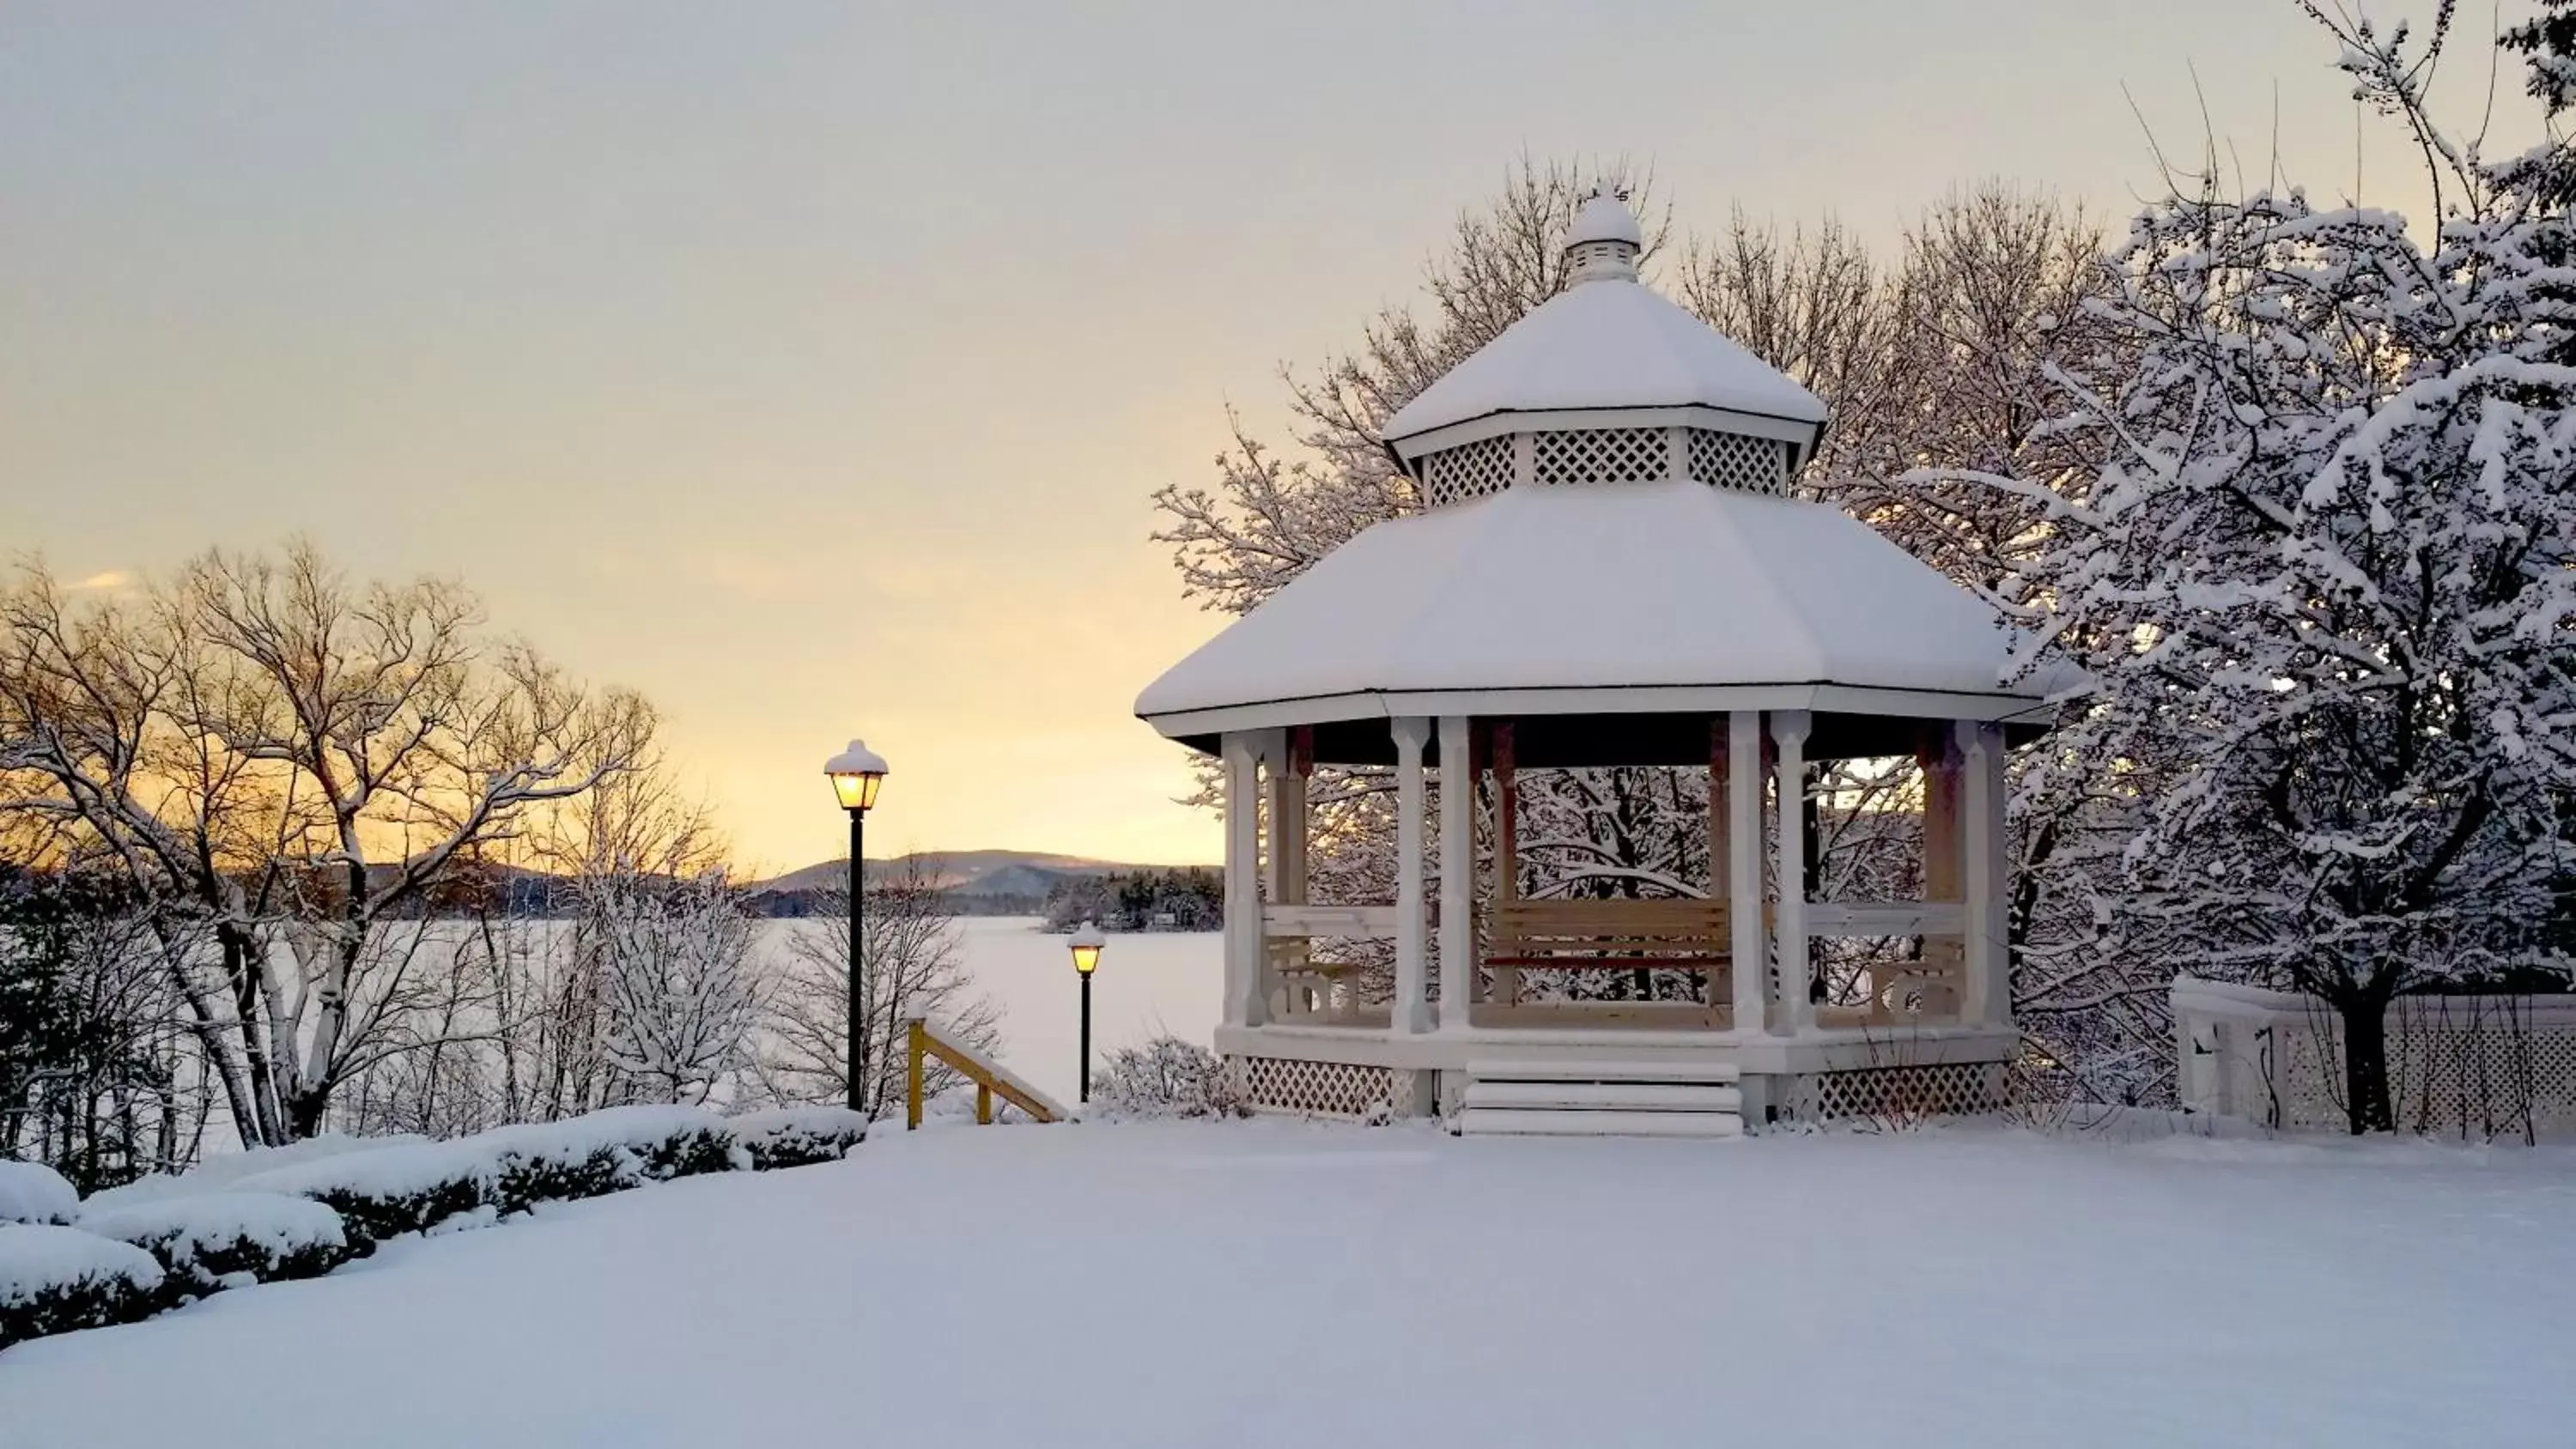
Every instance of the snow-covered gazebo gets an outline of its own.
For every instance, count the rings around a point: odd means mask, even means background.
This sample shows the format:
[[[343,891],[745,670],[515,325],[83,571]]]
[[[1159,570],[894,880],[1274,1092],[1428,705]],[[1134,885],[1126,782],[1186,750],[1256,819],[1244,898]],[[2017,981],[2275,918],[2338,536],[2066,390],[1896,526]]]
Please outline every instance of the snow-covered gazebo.
[[[1455,1113],[1466,1130],[1603,1130],[1725,1135],[1747,1123],[1860,1113],[1976,1110],[1992,1103],[2017,1040],[2006,991],[2003,763],[2007,732],[2039,729],[2046,683],[2005,680],[2011,637],[1989,607],[1849,516],[1786,491],[1828,422],[1814,396],[1638,281],[1639,229],[1624,201],[1603,194],[1580,209],[1567,247],[1573,282],[1390,418],[1384,443],[1422,489],[1425,512],[1369,528],[1169,670],[1138,698],[1137,713],[1163,734],[1222,759],[1226,823],[1225,1012],[1216,1042],[1260,1107],[1315,1112]],[[1706,899],[1518,899],[1516,770],[1607,765],[1710,767]],[[1803,786],[1817,760],[1915,756],[1926,766],[1923,901],[1806,900]],[[1394,900],[1310,900],[1306,781],[1316,764],[1394,766],[1399,819]],[[1689,969],[1707,983],[1697,1002],[1522,1002],[1525,969]],[[1822,1005],[1811,988],[1812,942],[1832,936],[1920,937],[1919,955],[1871,980],[1862,1005]],[[1322,937],[1393,939],[1393,1001],[1371,1006],[1306,947]],[[1479,870],[1472,783],[1490,777],[1495,803],[1491,845]],[[1427,879],[1426,804],[1434,771],[1439,791],[1436,883]]]

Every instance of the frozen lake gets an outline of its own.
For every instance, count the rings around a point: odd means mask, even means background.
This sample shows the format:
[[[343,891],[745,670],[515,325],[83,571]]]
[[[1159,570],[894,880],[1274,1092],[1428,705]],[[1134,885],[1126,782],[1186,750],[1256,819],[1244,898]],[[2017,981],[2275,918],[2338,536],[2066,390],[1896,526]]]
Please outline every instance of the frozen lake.
[[[1077,1093],[1079,987],[1065,936],[1042,933],[1035,918],[960,918],[964,954],[977,991],[1001,1009],[1002,1061],[1045,1091],[1070,1103]],[[1221,935],[1212,932],[1113,935],[1104,951],[1094,981],[1094,1062],[1109,1049],[1133,1045],[1166,1033],[1208,1046],[1220,1016],[1222,988]]]

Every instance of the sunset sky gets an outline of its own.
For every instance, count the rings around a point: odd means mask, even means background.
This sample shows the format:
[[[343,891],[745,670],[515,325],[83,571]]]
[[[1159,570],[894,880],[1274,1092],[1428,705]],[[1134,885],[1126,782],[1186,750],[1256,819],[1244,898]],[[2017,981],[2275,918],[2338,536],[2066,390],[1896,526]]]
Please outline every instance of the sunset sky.
[[[1137,689],[1219,624],[1180,598],[1147,501],[1155,486],[1210,477],[1229,401],[1275,436],[1279,368],[1343,347],[1377,304],[1404,299],[1457,211],[1490,195],[1517,154],[1650,163],[1684,227],[1715,226],[1733,204],[1788,222],[1831,212],[1877,243],[1952,184],[1991,175],[2057,188],[2122,216],[2157,184],[2146,130],[2188,160],[2209,122],[2258,177],[2275,135],[2287,174],[2339,195],[2353,184],[2357,117],[2328,40],[2282,0],[1848,0],[1825,3],[939,5],[546,3],[12,4],[0,11],[0,553],[41,550],[61,574],[114,586],[213,544],[268,545],[301,530],[356,572],[462,574],[512,627],[585,676],[638,686],[666,711],[673,753],[756,867],[827,858],[843,838],[819,764],[856,732],[893,761],[871,842],[894,848],[1020,847],[1169,862],[1216,857],[1215,822],[1178,805],[1187,761],[1129,713]],[[2405,159],[2380,121],[2361,162],[2365,200],[2410,207]],[[2486,9],[2472,6],[2447,87],[2473,117],[2487,87]]]

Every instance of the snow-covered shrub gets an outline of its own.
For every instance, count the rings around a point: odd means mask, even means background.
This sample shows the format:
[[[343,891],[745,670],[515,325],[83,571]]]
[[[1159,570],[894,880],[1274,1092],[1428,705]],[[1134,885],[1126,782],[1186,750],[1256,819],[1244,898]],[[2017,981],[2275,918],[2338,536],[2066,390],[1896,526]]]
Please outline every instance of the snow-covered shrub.
[[[413,1142],[328,1157],[246,1176],[234,1184],[243,1191],[285,1194],[313,1199],[338,1213],[355,1250],[363,1255],[380,1239],[425,1229],[448,1217],[476,1210],[496,1198],[498,1169],[491,1148],[470,1138],[442,1142]]]
[[[750,1167],[751,1159],[737,1145],[723,1119],[703,1109],[674,1106],[628,1106],[557,1121],[505,1127],[460,1140],[460,1145],[479,1144],[493,1156],[495,1203],[503,1212],[519,1210],[539,1201],[579,1199],[682,1176]]]
[[[338,1212],[321,1202],[276,1193],[232,1191],[87,1209],[79,1222],[81,1230],[146,1250],[167,1271],[164,1298],[212,1293],[240,1274],[262,1282],[317,1277],[350,1258],[352,1249]]]
[[[1249,1108],[1217,1054],[1180,1038],[1163,1035],[1138,1046],[1110,1051],[1092,1083],[1093,1106],[1109,1117],[1192,1117],[1249,1115]]]
[[[285,1167],[350,1154],[430,1141],[417,1133],[364,1136],[325,1134],[283,1146],[257,1148],[211,1156],[182,1174],[154,1174],[88,1196],[82,1203],[83,1213],[94,1213],[102,1209],[224,1191],[247,1177]]]
[[[840,1106],[778,1107],[734,1116],[726,1121],[736,1143],[748,1153],[753,1170],[764,1171],[837,1160],[865,1138],[868,1122],[863,1115]]]
[[[66,1179],[45,1164],[12,1160],[0,1160],[0,1223],[18,1223],[62,1225],[75,1221],[80,1211],[78,1193]]]
[[[0,1224],[0,1347],[42,1335],[137,1320],[158,1309],[164,1272],[151,1255],[131,1245],[68,1227],[31,1224]]]
[[[235,1185],[247,1191],[284,1193],[313,1199],[337,1210],[359,1252],[397,1233],[425,1230],[449,1218],[488,1207],[507,1214],[543,1201],[580,1199],[681,1176],[749,1167],[750,1161],[719,1116],[701,1108],[629,1105],[548,1123],[519,1124],[442,1142],[415,1142],[343,1154],[243,1177]]]

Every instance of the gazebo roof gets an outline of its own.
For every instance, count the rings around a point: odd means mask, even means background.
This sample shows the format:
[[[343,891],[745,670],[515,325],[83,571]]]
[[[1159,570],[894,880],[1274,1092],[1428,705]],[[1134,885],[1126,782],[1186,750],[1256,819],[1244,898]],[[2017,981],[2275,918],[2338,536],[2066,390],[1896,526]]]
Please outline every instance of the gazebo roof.
[[[1424,391],[1387,421],[1382,436],[1402,453],[1407,439],[1494,415],[1620,409],[1703,407],[1806,425],[1805,452],[1827,420],[1827,408],[1803,387],[1650,288],[1626,278],[1607,277],[1571,286],[1515,323]]]
[[[1374,526],[1332,553],[1158,678],[1137,700],[1137,712],[1170,736],[1199,739],[1221,730],[1423,713],[1606,714],[1745,708],[1798,708],[1934,718],[2024,718],[2068,679],[2062,670],[2008,683],[2003,675],[2014,638],[1990,607],[1837,509],[1787,498],[1680,482],[1518,489]]]

